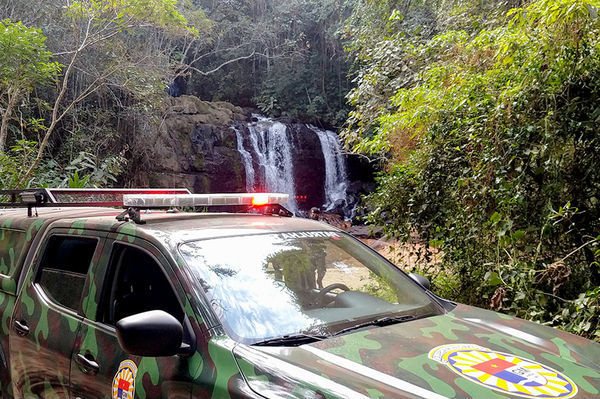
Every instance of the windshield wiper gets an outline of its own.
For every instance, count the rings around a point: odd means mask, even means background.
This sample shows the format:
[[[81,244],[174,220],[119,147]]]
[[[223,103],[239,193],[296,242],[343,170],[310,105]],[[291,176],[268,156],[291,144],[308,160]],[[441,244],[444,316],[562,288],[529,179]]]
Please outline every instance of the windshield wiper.
[[[404,315],[402,316],[388,316],[372,320],[354,325],[340,330],[334,333],[333,336],[338,336],[348,332],[360,329],[371,326],[376,326],[381,327],[413,320],[417,319],[417,316],[411,315]]]
[[[371,326],[376,326],[380,327],[400,323],[417,319],[419,317],[412,315],[405,315],[401,316],[388,316],[364,322],[342,329],[330,335],[321,335],[301,333],[281,336],[268,339],[252,344],[258,346],[298,346],[323,340],[334,336],[338,336],[348,332]]]
[[[323,340],[329,337],[322,335],[316,335],[302,333],[294,334],[281,336],[268,339],[252,344],[258,346],[299,346],[305,344]]]

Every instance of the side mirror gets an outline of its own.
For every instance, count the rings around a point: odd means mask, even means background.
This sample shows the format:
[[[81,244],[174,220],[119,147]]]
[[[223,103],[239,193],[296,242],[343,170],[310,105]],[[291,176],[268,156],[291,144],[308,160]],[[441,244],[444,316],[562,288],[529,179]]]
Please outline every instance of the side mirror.
[[[161,310],[153,310],[126,317],[120,320],[116,324],[116,329],[118,341],[122,349],[129,354],[133,355],[149,357],[172,356],[177,354],[182,346],[183,336],[183,328],[180,322],[169,314]]]
[[[428,290],[430,290],[431,285],[429,280],[425,277],[418,274],[412,273],[408,275],[416,282],[424,288]]]

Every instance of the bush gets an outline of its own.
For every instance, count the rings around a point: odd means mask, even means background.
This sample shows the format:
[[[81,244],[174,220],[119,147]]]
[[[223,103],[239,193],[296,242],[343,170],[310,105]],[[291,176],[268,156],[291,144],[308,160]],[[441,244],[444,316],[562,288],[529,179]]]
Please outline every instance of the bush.
[[[433,284],[452,287],[451,298],[474,304],[493,307],[530,319],[558,326],[592,337],[598,327],[598,288],[600,275],[596,254],[600,229],[600,21],[596,2],[584,0],[537,0],[520,9],[510,11],[505,24],[495,29],[481,29],[475,33],[463,31],[444,31],[412,48],[402,47],[400,58],[417,70],[414,82],[398,89],[390,100],[391,111],[381,114],[370,132],[360,132],[360,140],[354,142],[355,151],[388,156],[387,170],[379,177],[379,190],[368,197],[370,209],[369,222],[385,225],[387,234],[407,239],[416,234],[426,244],[432,241],[442,244],[443,257]]]

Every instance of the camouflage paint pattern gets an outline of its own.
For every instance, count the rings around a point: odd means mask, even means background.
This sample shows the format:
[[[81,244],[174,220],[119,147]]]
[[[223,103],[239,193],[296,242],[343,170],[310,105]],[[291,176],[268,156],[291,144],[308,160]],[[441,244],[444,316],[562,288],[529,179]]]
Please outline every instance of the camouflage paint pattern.
[[[13,397],[12,384],[10,374],[11,366],[9,349],[9,334],[15,334],[11,330],[18,281],[22,274],[27,272],[25,264],[30,265],[32,257],[43,234],[47,227],[52,221],[71,216],[87,214],[104,215],[114,213],[114,210],[100,209],[66,209],[58,210],[49,208],[39,210],[39,217],[28,218],[26,209],[0,209],[0,345],[0,357],[2,364],[0,372],[0,385],[2,397]],[[33,312],[31,299],[24,294],[24,299],[28,304],[28,309]]]
[[[0,385],[5,396],[12,395],[9,385],[11,381],[9,371],[8,354],[9,342],[10,322],[16,297],[16,288],[18,277],[17,269],[22,265],[22,254],[27,250],[40,227],[39,221],[35,224],[33,220],[26,221],[12,217],[4,217],[0,216],[0,329],[1,333],[0,338],[0,357],[2,364],[0,378]]]
[[[19,296],[15,316],[25,315],[30,318],[29,342],[15,338],[10,357],[17,397],[33,397],[41,393],[48,397],[62,397],[69,378],[69,362],[74,396],[110,398],[112,379],[122,361],[131,358],[138,367],[136,382],[136,397],[143,398],[312,398],[513,397],[473,383],[428,357],[429,351],[440,345],[458,343],[472,344],[532,360],[563,373],[574,381],[581,397],[600,396],[600,345],[576,336],[507,316],[461,305],[443,315],[385,327],[372,328],[298,347],[256,347],[239,344],[226,336],[187,267],[177,253],[177,246],[185,240],[244,233],[325,229],[321,224],[290,219],[257,216],[142,215],[149,223],[144,225],[115,221],[114,217],[92,217],[55,221],[51,227],[65,229],[71,234],[106,236],[105,246],[95,256],[82,299],[82,316],[67,317],[35,299],[35,288],[31,286],[31,270]],[[118,344],[113,328],[95,322],[113,241],[142,247],[160,260],[168,275],[188,318],[196,343],[189,354],[160,358],[142,358],[125,354]],[[84,374],[73,359],[80,353],[93,358],[102,365],[98,375]],[[41,364],[51,364],[59,373],[52,378],[39,367],[36,375],[30,368],[25,375],[23,364],[32,359]],[[59,359],[60,350],[72,357],[66,363]],[[0,316],[9,320],[2,301]],[[2,322],[4,344],[8,324]],[[18,226],[26,232],[32,222],[28,219],[29,226]],[[1,257],[7,250],[0,247]]]
[[[78,353],[96,361],[100,366],[100,372],[95,375],[85,374],[77,364],[73,366],[71,375],[73,395],[88,398],[110,398],[112,381],[120,363],[129,358],[137,365],[138,369],[135,385],[136,398],[190,398],[192,383],[201,366],[200,355],[196,353],[190,355],[155,358],[132,356],[125,353],[120,347],[113,327],[94,322],[97,318],[99,305],[102,299],[102,286],[112,252],[112,245],[108,244],[102,256],[103,260],[99,266],[91,270],[84,296],[85,320],[78,335],[73,354],[73,362]],[[158,260],[163,258],[160,252],[146,241],[131,234],[135,232],[135,225],[126,222],[109,235],[109,243],[115,242],[142,248],[149,252]],[[195,335],[203,336],[207,333],[202,328],[194,312],[188,312],[188,317]],[[184,308],[192,310],[172,270],[167,271],[180,297],[185,303]]]
[[[68,310],[52,302],[38,285],[34,283],[35,272],[42,259],[45,240],[42,246],[32,259],[33,267],[29,269],[25,278],[22,290],[17,299],[13,315],[14,319],[27,325],[30,332],[24,336],[11,332],[10,338],[11,358],[11,371],[14,395],[18,397],[65,397],[69,395],[69,377],[71,362],[70,356],[82,318],[81,303],[77,309]],[[96,249],[90,265],[91,270],[99,261],[104,241],[98,238]],[[52,229],[52,234],[69,235],[69,230],[63,229]]]
[[[100,262],[90,271],[90,275],[83,298],[85,317],[78,334],[73,353],[71,374],[72,396],[79,396],[87,398],[110,398],[112,380],[121,361],[131,359],[138,367],[135,383],[136,398],[159,398],[229,398],[229,392],[237,392],[232,397],[243,398],[252,398],[257,397],[247,386],[237,367],[230,348],[223,348],[219,345],[213,345],[207,326],[204,321],[196,295],[188,294],[194,292],[194,288],[188,284],[181,284],[189,281],[189,276],[185,275],[185,269],[179,266],[182,260],[172,256],[168,258],[159,249],[158,243],[132,223],[121,223],[117,225],[111,225],[107,243]],[[119,347],[114,328],[94,322],[97,318],[98,307],[102,299],[102,292],[101,288],[108,270],[112,249],[112,242],[136,247],[147,251],[162,265],[170,279],[187,317],[196,342],[194,350],[186,355],[156,358],[133,356],[127,354]],[[100,372],[95,375],[85,374],[73,360],[79,353],[96,361],[100,366]],[[86,231],[103,231],[102,225],[89,224],[76,226]]]
[[[559,371],[574,381],[578,388],[578,397],[600,397],[600,344],[554,329],[511,317],[462,305],[447,314],[391,326],[369,329],[295,348],[253,347],[238,345],[234,351],[250,385],[258,391],[266,385],[273,388],[289,387],[285,393],[276,397],[302,398],[307,396],[302,387],[310,386],[314,378],[298,379],[298,369],[329,379],[333,383],[347,387],[357,394],[370,398],[393,398],[436,397],[426,393],[421,396],[414,396],[415,387],[422,388],[431,393],[453,398],[492,398],[515,397],[474,383],[427,357],[430,350],[444,344],[475,344],[495,351],[508,353],[532,360]],[[349,397],[325,391],[326,385],[309,389],[321,389],[326,397]],[[293,366],[287,370],[283,367],[275,368],[270,366],[277,362]],[[406,382],[407,390],[398,389]]]

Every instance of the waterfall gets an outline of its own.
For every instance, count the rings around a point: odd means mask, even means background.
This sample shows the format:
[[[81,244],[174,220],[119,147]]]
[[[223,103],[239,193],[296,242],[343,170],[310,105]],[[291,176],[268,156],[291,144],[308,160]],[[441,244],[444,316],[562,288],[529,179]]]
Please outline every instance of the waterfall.
[[[341,200],[346,201],[347,194],[348,182],[345,160],[342,154],[341,147],[338,137],[335,132],[322,130],[310,125],[309,128],[315,132],[320,140],[321,146],[325,161],[325,185],[324,189],[326,202],[323,206],[326,211],[333,209],[337,202]]]
[[[250,162],[246,161],[244,154],[240,151],[245,165],[250,164],[250,168],[246,165],[247,191],[253,191],[257,190],[269,192],[279,192],[289,194],[289,200],[286,207],[293,213],[297,213],[298,207],[296,199],[291,142],[287,127],[279,122],[275,122],[263,117],[257,117],[258,121],[248,125],[250,136],[250,141],[260,169],[259,173],[256,173],[253,167],[250,153],[243,148],[243,140],[238,135],[238,149],[241,149],[250,156]]]
[[[326,211],[343,209],[349,219],[354,216],[353,203],[348,204],[347,193],[349,184],[346,163],[338,137],[335,132],[321,129],[311,125],[292,125],[295,134],[303,134],[293,139],[291,131],[285,124],[257,115],[253,115],[253,122],[247,124],[248,137],[243,137],[246,129],[232,127],[236,134],[238,151],[246,172],[246,192],[279,192],[289,194],[289,201],[286,207],[295,214],[305,212],[312,206],[319,206]],[[310,165],[299,165],[295,171],[294,162],[302,162],[306,159],[301,155],[307,148],[294,148],[294,141],[298,145],[310,145],[311,153],[320,148],[322,152],[324,163],[315,168],[316,172],[307,176],[311,169]],[[306,196],[300,199],[309,202],[300,208],[296,194],[307,194],[306,178],[311,182],[308,201]],[[303,179],[303,186],[296,189],[296,179]],[[308,162],[316,162],[318,155]]]
[[[239,129],[235,127],[232,127],[236,134],[237,142],[237,149],[241,156],[244,165],[246,176],[246,192],[254,192],[255,178],[255,172],[252,159],[252,155],[247,151],[245,150],[242,135]]]

